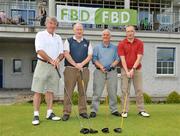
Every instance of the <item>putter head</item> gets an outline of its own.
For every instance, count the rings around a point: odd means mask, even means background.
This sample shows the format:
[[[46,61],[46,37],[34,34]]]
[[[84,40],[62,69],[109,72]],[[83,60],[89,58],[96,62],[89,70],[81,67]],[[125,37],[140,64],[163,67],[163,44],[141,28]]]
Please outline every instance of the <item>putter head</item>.
[[[87,128],[83,128],[79,131],[81,132],[79,133],[86,134],[90,133],[90,130]]]
[[[91,134],[99,133],[98,132],[98,130],[92,129],[90,127],[89,132]]]
[[[121,133],[122,132],[122,128],[115,128],[114,131],[116,133]]]
[[[109,128],[103,128],[102,131],[104,133],[109,133]]]

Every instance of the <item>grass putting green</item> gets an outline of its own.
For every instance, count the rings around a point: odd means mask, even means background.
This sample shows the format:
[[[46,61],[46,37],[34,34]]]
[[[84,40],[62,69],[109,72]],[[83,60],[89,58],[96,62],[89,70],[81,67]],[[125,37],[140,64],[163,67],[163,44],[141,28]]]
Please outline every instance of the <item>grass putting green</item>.
[[[100,132],[97,134],[92,134],[90,135],[102,136],[106,136],[104,135],[111,136],[180,136],[180,105],[176,104],[156,104],[146,105],[147,111],[151,114],[151,118],[144,118],[137,115],[137,110],[135,104],[131,104],[128,118],[124,120],[124,125],[122,134],[117,134],[113,132],[113,128],[120,127],[121,118],[112,116],[108,111],[108,120],[106,120],[106,113],[107,113],[105,105],[101,105],[98,113],[96,118],[91,120],[93,128],[98,130]],[[66,122],[61,121],[55,122],[49,121],[45,119],[46,111],[46,105],[44,104],[41,105],[40,117],[41,123],[39,126],[32,126],[31,121],[32,121],[33,109],[32,104],[14,104],[16,105],[4,106],[0,106],[0,136],[84,136],[78,132],[80,131],[79,123],[74,114],[72,114],[70,120]],[[55,104],[54,106],[54,110],[57,115],[62,116],[62,112],[63,106]],[[110,127],[110,134],[102,134],[101,129],[105,127]],[[84,127],[88,127],[87,120],[81,119],[84,125]],[[77,106],[76,109],[77,111]]]

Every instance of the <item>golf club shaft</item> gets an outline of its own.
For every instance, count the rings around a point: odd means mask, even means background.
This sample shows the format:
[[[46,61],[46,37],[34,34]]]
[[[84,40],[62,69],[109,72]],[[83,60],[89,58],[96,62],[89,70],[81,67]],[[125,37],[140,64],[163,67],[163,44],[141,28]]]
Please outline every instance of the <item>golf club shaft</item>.
[[[108,80],[107,76],[107,72],[105,73],[105,77],[106,91],[107,94],[105,99],[106,113],[106,123],[107,127],[106,125],[107,128],[109,124],[108,115],[108,81],[106,80]]]
[[[125,113],[127,103],[127,99],[130,87],[129,89],[129,85],[131,81],[130,77],[128,80],[128,88],[126,93],[124,102],[123,113]],[[123,128],[124,118],[122,115],[121,120],[121,128]]]
[[[85,98],[84,103],[85,101],[85,105],[87,102],[87,96],[85,90],[85,86],[83,78],[83,71],[80,71],[81,78],[82,82],[83,91]],[[90,122],[90,118],[88,116],[88,122],[89,128],[92,128],[92,122]]]
[[[70,97],[66,88],[65,84],[64,83],[64,87],[65,93],[66,93],[69,100],[72,106],[73,111],[76,117],[79,121],[80,127],[83,128],[83,125],[78,115],[77,114],[77,113],[74,108],[74,105]],[[61,75],[57,67],[56,70],[60,79],[61,79]]]

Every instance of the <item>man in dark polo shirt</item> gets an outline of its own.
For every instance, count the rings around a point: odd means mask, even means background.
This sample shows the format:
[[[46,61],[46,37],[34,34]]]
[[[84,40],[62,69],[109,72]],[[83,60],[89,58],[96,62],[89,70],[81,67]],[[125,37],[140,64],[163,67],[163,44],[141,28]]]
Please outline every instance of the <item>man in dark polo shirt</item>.
[[[92,58],[92,51],[93,53],[92,47],[90,42],[83,37],[83,28],[82,24],[78,23],[76,23],[73,28],[74,32],[75,35],[72,37],[67,39],[64,44],[65,67],[64,76],[65,88],[66,86],[67,91],[64,92],[64,111],[63,109],[64,114],[62,119],[63,121],[67,121],[69,119],[71,111],[71,104],[68,95],[71,97],[72,97],[73,92],[76,85],[76,82],[78,87],[77,89],[79,93],[78,108],[79,106],[79,115],[83,118],[88,118],[86,102],[86,95],[84,91],[86,92],[89,79],[89,70],[88,68],[89,62]],[[84,89],[82,83],[81,74],[80,72],[82,72],[84,84]]]
[[[122,112],[122,117],[123,117],[127,118],[128,114],[129,106],[129,97],[131,81],[132,81],[134,86],[136,97],[136,103],[138,108],[139,114],[140,115],[144,117],[149,117],[150,115],[145,111],[144,106],[143,90],[142,79],[142,68],[141,61],[143,56],[144,50],[144,45],[142,41],[136,38],[135,37],[135,30],[134,26],[127,26],[126,29],[126,38],[119,43],[118,48],[118,55],[120,56],[121,60],[122,67],[121,70],[121,77],[122,75],[121,82],[121,88],[122,92],[121,103],[123,108],[124,106],[126,94],[127,92],[127,103],[125,109],[126,110]]]

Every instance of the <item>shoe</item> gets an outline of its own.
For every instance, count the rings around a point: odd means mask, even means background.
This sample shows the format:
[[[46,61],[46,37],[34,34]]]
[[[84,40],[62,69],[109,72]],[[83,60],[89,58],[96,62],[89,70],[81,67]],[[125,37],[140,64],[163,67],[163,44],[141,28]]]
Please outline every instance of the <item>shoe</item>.
[[[40,124],[39,117],[40,116],[34,116],[32,123],[34,125],[39,125]]]
[[[122,112],[121,115],[123,118],[127,118],[128,117],[128,113],[126,112]]]
[[[90,118],[95,118],[96,117],[96,113],[95,112],[91,112],[90,114]]]
[[[142,111],[138,113],[140,114],[139,115],[143,117],[150,117],[150,114],[146,113],[148,112]]]
[[[57,121],[61,120],[61,118],[57,116],[52,112],[49,117],[45,117],[49,120]]]
[[[63,121],[65,121],[69,120],[70,115],[66,114],[64,114],[62,118]]]
[[[79,114],[80,116],[81,117],[85,119],[88,119],[89,117],[87,113],[83,113]]]
[[[117,111],[116,111],[111,114],[114,116],[120,117],[122,115]]]

